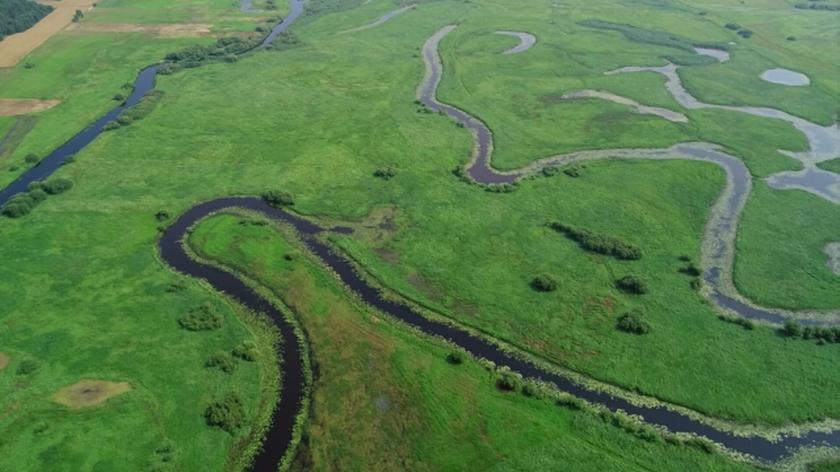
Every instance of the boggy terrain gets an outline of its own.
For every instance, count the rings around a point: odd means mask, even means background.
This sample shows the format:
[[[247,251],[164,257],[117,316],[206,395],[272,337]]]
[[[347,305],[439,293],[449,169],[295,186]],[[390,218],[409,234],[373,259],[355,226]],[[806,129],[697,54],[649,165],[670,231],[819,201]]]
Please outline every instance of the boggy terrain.
[[[185,314],[179,319],[155,291],[173,277],[148,253],[156,228],[195,203],[225,194],[255,194],[279,187],[292,193],[297,211],[355,229],[328,237],[375,282],[468,328],[568,370],[581,383],[630,389],[672,403],[674,411],[684,408],[715,418],[713,428],[734,428],[750,436],[813,428],[829,430],[838,414],[832,394],[837,378],[824,375],[836,359],[837,349],[771,326],[723,323],[696,290],[701,269],[711,269],[700,237],[716,218],[706,216],[720,196],[739,194],[715,166],[671,160],[681,154],[721,151],[684,142],[710,141],[732,152],[725,158],[747,178],[764,177],[785,169],[787,157],[775,150],[807,151],[807,144],[782,120],[738,116],[748,134],[775,133],[774,138],[747,143],[712,123],[726,120],[732,110],[684,110],[641,80],[602,75],[607,70],[656,60],[672,47],[646,42],[664,23],[648,24],[650,36],[597,32],[564,18],[562,26],[579,37],[570,47],[587,47],[587,33],[627,51],[577,74],[576,84],[523,82],[515,94],[546,103],[545,115],[559,111],[572,131],[516,150],[537,158],[580,149],[621,148],[613,157],[649,157],[639,150],[661,149],[662,162],[579,162],[555,172],[530,164],[534,178],[512,187],[467,185],[448,171],[462,168],[472,145],[462,129],[410,102],[413,84],[421,81],[416,49],[438,30],[453,33],[458,59],[448,58],[448,41],[441,44],[444,65],[452,60],[460,72],[442,71],[440,99],[463,110],[465,123],[482,118],[504,168],[511,155],[510,139],[545,130],[544,118],[523,114],[518,121],[495,122],[511,110],[493,80],[508,82],[531,66],[544,67],[558,18],[536,5],[511,17],[502,5],[489,1],[474,5],[422,2],[403,24],[401,15],[351,35],[335,35],[402,7],[386,2],[308,5],[294,33],[299,40],[288,47],[158,78],[165,98],[145,119],[98,137],[57,174],[76,183],[70,191],[48,199],[23,218],[3,221],[1,244],[15,243],[23,264],[2,274],[5,287],[30,286],[19,278],[45,264],[42,240],[26,236],[29,231],[53,235],[50,268],[58,257],[73,259],[107,235],[109,254],[88,270],[129,267],[119,285],[131,295],[96,304],[97,314],[80,323],[77,317],[60,317],[79,331],[112,309],[152,311],[178,319],[185,335],[204,346],[212,341],[188,332],[193,319],[226,320],[224,331],[247,329],[263,347],[257,383],[207,376],[182,365],[195,378],[217,379],[213,396],[183,412],[197,426],[204,416],[214,433],[229,464],[248,462],[274,398],[285,399],[264,382],[278,379],[269,335],[260,341],[260,318],[251,319],[234,304],[207,304],[204,289],[174,291]],[[837,309],[830,287],[837,282],[823,252],[831,237],[836,205],[807,193],[758,187],[744,206],[740,240],[723,251],[735,268],[730,283],[756,302],[792,311]],[[791,299],[776,300],[765,274],[760,291],[745,289],[744,266],[754,275],[766,260],[741,256],[758,247],[770,249],[763,223],[774,229],[773,216],[758,219],[765,207],[751,204],[782,199],[777,214],[803,201],[812,210],[772,243],[792,271],[783,280],[796,288]],[[63,380],[30,365],[38,359],[34,336],[8,335],[0,349],[29,366],[16,371],[56,390],[82,378],[105,378],[141,386],[123,366],[97,377],[88,371]],[[683,111],[692,127],[638,114],[624,105],[593,100],[555,102],[552,97],[583,89],[604,90],[641,104]],[[549,223],[558,220],[640,251],[641,257],[615,260],[551,230]],[[19,300],[4,320],[43,319],[59,312],[47,293],[32,287],[36,298]],[[335,384],[316,376],[312,429],[299,425],[309,444],[330,438],[329,425],[318,412]],[[476,61],[525,61],[475,87],[468,86]],[[165,379],[156,386],[127,392],[90,415],[98,422],[108,417],[108,409],[159,395]],[[175,438],[149,455],[186,464],[200,456]],[[541,40],[528,51],[505,55],[510,42],[493,31],[529,31]],[[820,103],[807,95],[833,94],[820,69],[791,63],[814,80],[800,103]],[[685,31],[699,45],[729,34],[705,15],[700,25]],[[313,89],[311,78],[322,74],[312,60],[318,54],[336,67],[329,82]],[[752,47],[745,36],[725,64],[737,69],[739,53],[750,59]],[[246,430],[215,414],[219,408],[244,412]],[[323,454],[304,446],[298,458],[326,468]],[[601,121],[604,134],[582,135],[573,127]],[[616,15],[576,5],[580,20]],[[77,273],[79,295],[96,286],[90,276]],[[247,275],[252,270],[216,253],[216,260]],[[71,418],[44,437],[53,441],[74,425]],[[650,19],[687,13],[650,7]],[[831,316],[816,312],[799,320],[831,324]],[[16,422],[17,431],[44,412],[30,411]],[[800,462],[832,451],[811,449],[793,459]],[[502,99],[497,107],[477,106],[488,93]],[[676,445],[652,453],[663,457],[682,455]],[[297,286],[279,296],[294,309]],[[572,458],[548,455],[546,464],[567,465]],[[387,412],[390,399],[373,397],[374,406]],[[176,126],[188,111],[193,118],[189,130]],[[24,390],[30,406],[43,386]],[[225,334],[227,349],[242,339],[241,334]],[[284,85],[265,88],[260,79],[271,76]],[[309,341],[316,347],[336,333],[323,333]],[[403,447],[419,447],[422,439],[404,437]],[[219,128],[220,117],[236,127],[236,134]],[[5,460],[23,465],[32,459],[17,454]],[[224,107],[219,95],[249,107]],[[124,222],[133,231],[114,231],[114,219]],[[723,66],[719,63],[684,66],[688,70]],[[736,464],[722,457],[705,468]],[[153,285],[138,291],[140,273]],[[471,93],[459,95],[447,84],[458,84]],[[640,335],[624,333],[629,318]],[[747,104],[767,105],[745,92]],[[795,229],[808,227],[808,238],[796,237]],[[372,46],[388,40],[392,47],[385,51]],[[278,121],[249,119],[253,116],[278,116]],[[798,269],[818,268],[811,279]],[[700,468],[701,458],[680,456]],[[156,156],[138,155],[138,151],[158,149]],[[76,297],[75,309],[91,303]],[[236,376],[257,372],[237,367]],[[758,151],[775,157],[759,162]],[[242,67],[261,73],[242,76]],[[640,134],[625,133],[624,122]],[[807,118],[822,120],[819,109]],[[276,100],[290,105],[277,111]],[[461,27],[439,30],[456,21]]]

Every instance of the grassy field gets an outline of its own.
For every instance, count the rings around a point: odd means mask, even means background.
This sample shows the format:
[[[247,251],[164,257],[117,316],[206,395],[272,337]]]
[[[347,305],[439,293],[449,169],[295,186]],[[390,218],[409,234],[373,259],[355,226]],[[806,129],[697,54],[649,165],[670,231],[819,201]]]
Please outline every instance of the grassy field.
[[[691,448],[643,441],[588,413],[563,409],[547,399],[528,398],[518,393],[505,393],[495,388],[493,373],[471,360],[456,366],[445,361],[450,349],[438,342],[418,336],[348,300],[340,285],[295,244],[288,242],[274,227],[253,224],[261,219],[227,214],[212,217],[199,225],[189,239],[190,246],[204,257],[241,272],[270,288],[280,299],[293,306],[308,336],[319,375],[315,385],[313,412],[306,435],[308,445],[300,454],[292,470],[491,470],[495,471],[572,469],[577,470],[749,470],[748,466]]]
[[[340,36],[333,33],[368,23],[397,4],[378,0],[337,14],[311,15],[293,30],[301,45],[281,51],[266,51],[230,64],[215,64],[158,79],[165,96],[144,120],[105,134],[56,174],[76,183],[68,193],[48,199],[22,220],[0,220],[0,254],[14,254],[14,264],[0,265],[0,326],[0,352],[10,354],[12,364],[0,373],[0,412],[0,468],[17,470],[68,461],[68,471],[123,457],[127,468],[144,468],[164,439],[173,441],[182,469],[223,469],[247,429],[234,436],[205,426],[201,414],[207,403],[237,388],[253,417],[265,372],[251,364],[239,365],[231,376],[202,366],[208,356],[260,331],[236,317],[236,309],[194,281],[175,296],[164,289],[179,279],[157,261],[154,247],[161,209],[174,216],[197,202],[225,194],[253,194],[277,187],[294,193],[298,212],[356,226],[356,235],[335,241],[388,287],[458,320],[587,375],[719,416],[772,424],[840,416],[837,347],[783,339],[764,326],[751,331],[721,321],[690,285],[679,256],[697,259],[707,211],[724,182],[716,166],[683,162],[590,162],[579,178],[558,175],[524,182],[514,194],[493,194],[459,181],[450,171],[469,158],[471,136],[445,118],[417,110],[413,92],[424,71],[418,49],[441,25],[463,22],[441,46],[446,67],[441,96],[483,118],[495,132],[498,166],[510,168],[553,153],[606,146],[662,146],[695,138],[719,142],[738,152],[757,177],[799,165],[775,149],[803,149],[804,139],[783,123],[717,110],[680,111],[654,74],[602,77],[602,71],[622,65],[655,63],[668,49],[629,41],[618,33],[578,26],[582,19],[647,18],[646,28],[663,29],[685,19],[679,34],[697,40],[728,40],[729,31],[695,12],[645,7],[656,2],[617,4],[609,9],[574,3],[553,8],[535,0],[512,12],[507,1],[429,2],[374,29]],[[282,294],[312,328],[315,359],[322,364],[310,434],[323,439],[302,456],[327,469],[331,463],[399,467],[392,457],[431,457],[444,448],[439,468],[459,468],[462,453],[481,464],[500,463],[499,470],[580,466],[589,461],[602,469],[692,463],[700,470],[730,465],[692,451],[642,443],[592,417],[495,392],[486,372],[469,363],[455,370],[442,362],[447,350],[361,312],[346,302],[326,275],[304,266],[276,267],[247,267],[272,288],[289,269],[320,288]],[[0,72],[0,97],[59,98],[63,104],[40,115],[37,126],[0,166],[0,184],[12,180],[27,153],[44,154],[102,112],[138,68],[199,39],[164,39],[112,34],[74,36],[59,34],[28,58],[37,67]],[[837,307],[837,279],[825,268],[824,238],[837,236],[838,208],[801,192],[769,190],[758,178],[737,241],[736,284],[755,300],[795,307]],[[91,411],[70,412],[49,402],[52,393],[85,378],[129,382],[134,389]],[[544,225],[556,219],[638,245],[645,253],[640,261],[619,261],[589,253]],[[688,114],[691,123],[679,126],[600,101],[557,102],[563,91],[595,87]],[[225,317],[224,329],[209,333],[185,332],[175,322],[185,311],[209,300]],[[511,45],[511,39],[489,33],[497,29],[530,31],[540,38],[534,49],[515,57],[497,54]],[[642,308],[653,330],[644,337],[617,332],[615,319],[631,308]],[[836,94],[828,84],[800,103],[803,115],[823,120]],[[632,297],[615,290],[613,280],[631,273],[645,279],[650,294]],[[739,42],[732,56],[766,55],[758,26],[738,17],[757,34]],[[558,291],[541,295],[528,284],[541,271],[552,274],[560,283]],[[831,83],[823,64],[789,63],[816,82]],[[340,366],[343,356],[356,362],[373,357],[379,376]],[[353,425],[368,442],[342,444],[343,424]],[[381,390],[398,412],[407,416],[376,415]],[[40,369],[23,378],[14,374],[24,359],[37,359]],[[739,99],[751,104],[765,100],[762,89],[738,90]],[[253,239],[236,257],[269,251]],[[701,83],[686,81],[699,98],[715,100]],[[385,165],[397,169],[388,182],[371,175]],[[159,22],[158,13],[143,13],[135,21]],[[514,453],[530,444],[534,462]],[[761,19],[761,12],[744,5],[744,17]],[[819,54],[821,42],[801,52],[808,58]],[[533,425],[540,435],[513,437]],[[51,428],[33,439],[42,418]],[[331,312],[320,299],[345,309]]]
[[[840,158],[829,160],[818,164],[818,167],[822,169],[837,173],[840,173]]]

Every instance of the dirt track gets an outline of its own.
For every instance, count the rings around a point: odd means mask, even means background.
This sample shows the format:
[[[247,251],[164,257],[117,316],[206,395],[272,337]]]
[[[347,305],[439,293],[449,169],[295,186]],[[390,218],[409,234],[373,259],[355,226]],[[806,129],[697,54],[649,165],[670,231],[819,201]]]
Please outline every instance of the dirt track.
[[[13,67],[28,54],[47,40],[70,24],[76,10],[88,11],[96,0],[63,0],[59,1],[41,1],[41,3],[52,6],[56,9],[30,29],[23,32],[11,35],[0,41],[0,67]]]

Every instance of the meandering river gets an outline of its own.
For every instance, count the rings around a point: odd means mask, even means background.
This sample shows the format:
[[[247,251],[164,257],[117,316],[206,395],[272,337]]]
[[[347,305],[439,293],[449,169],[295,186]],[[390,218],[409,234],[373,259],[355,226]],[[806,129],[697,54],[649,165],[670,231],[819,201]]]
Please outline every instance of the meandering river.
[[[797,435],[782,435],[774,441],[758,436],[740,436],[722,427],[717,427],[679,409],[666,406],[640,406],[624,398],[575,381],[571,377],[540,366],[502,349],[489,339],[475,335],[462,328],[426,318],[409,304],[384,298],[378,289],[367,283],[344,256],[336,253],[317,236],[329,231],[285,210],[273,208],[256,197],[225,197],[196,205],[181,215],[165,231],[157,242],[162,260],[179,272],[205,280],[218,291],[227,294],[254,311],[264,313],[274,321],[280,330],[283,342],[282,379],[281,392],[263,448],[254,462],[254,470],[273,470],[288,452],[306,388],[302,364],[305,351],[292,325],[274,305],[232,273],[191,258],[183,246],[189,228],[207,216],[226,209],[248,209],[289,225],[296,230],[306,248],[335,273],[345,285],[369,305],[426,333],[446,338],[477,357],[484,358],[524,376],[556,385],[559,389],[611,410],[638,415],[650,424],[661,426],[673,432],[693,433],[763,461],[776,461],[788,456],[801,446],[840,445],[840,431],[812,431]],[[682,143],[666,149],[621,149],[577,152],[543,159],[517,171],[499,172],[491,167],[492,135],[484,122],[455,107],[439,102],[436,95],[443,69],[438,52],[439,42],[456,27],[446,26],[433,35],[422,48],[427,74],[418,88],[418,97],[428,108],[445,113],[468,128],[475,138],[475,150],[467,172],[472,179],[485,184],[510,183],[546,167],[593,159],[684,159],[714,163],[725,170],[728,182],[714,206],[704,236],[703,257],[706,283],[712,288],[710,298],[719,306],[744,316],[778,323],[797,314],[755,307],[728,292],[737,223],[751,186],[751,177],[743,163],[710,143]],[[0,205],[14,194],[25,190],[29,183],[47,177],[69,157],[82,149],[101,133],[103,126],[153,89],[157,66],[150,66],[139,73],[134,91],[126,102],[112,110],[51,153],[39,166],[32,168],[0,193]],[[265,47],[290,26],[302,12],[303,0],[290,0],[291,12],[265,39],[259,47]],[[827,325],[827,319],[804,321]]]

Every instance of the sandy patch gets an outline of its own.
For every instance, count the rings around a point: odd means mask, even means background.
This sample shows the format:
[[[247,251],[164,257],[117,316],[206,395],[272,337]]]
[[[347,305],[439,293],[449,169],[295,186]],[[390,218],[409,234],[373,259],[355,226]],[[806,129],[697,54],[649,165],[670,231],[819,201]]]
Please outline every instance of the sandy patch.
[[[127,392],[133,387],[127,382],[114,382],[98,380],[82,380],[74,384],[68,386],[61,389],[53,395],[52,400],[55,402],[73,409],[87,408],[101,405],[109,399]]]
[[[10,361],[10,357],[7,354],[0,352],[0,370],[2,370],[6,367],[7,367]]]
[[[211,25],[207,24],[110,24],[88,23],[77,23],[66,28],[70,31],[89,33],[147,33],[162,37],[189,37],[205,35],[210,33]]]
[[[88,11],[97,0],[62,0],[58,1],[43,1],[42,3],[53,6],[54,10],[29,30],[8,36],[0,42],[0,67],[13,67],[23,58],[53,35],[59,32],[71,23],[76,10]]]
[[[21,115],[43,111],[51,108],[57,105],[62,101],[58,100],[19,99],[0,99],[0,116],[14,116]]]

